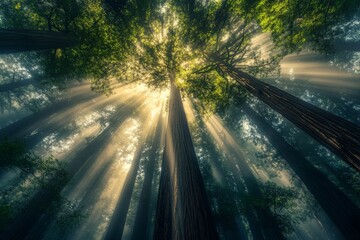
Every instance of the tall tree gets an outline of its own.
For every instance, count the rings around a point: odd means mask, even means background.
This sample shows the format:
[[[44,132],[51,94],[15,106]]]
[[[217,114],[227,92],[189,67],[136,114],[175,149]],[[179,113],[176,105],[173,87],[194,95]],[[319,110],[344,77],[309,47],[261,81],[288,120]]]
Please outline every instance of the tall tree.
[[[243,86],[252,94],[271,107],[322,144],[339,156],[346,162],[359,171],[360,171],[360,127],[342,118],[322,109],[316,107],[275,87],[265,83],[225,62],[219,62],[220,67],[236,81]]]
[[[134,187],[142,156],[144,150],[146,145],[152,137],[149,130],[148,124],[143,130],[136,150],[129,170],[117,204],[105,235],[105,240],[117,239],[122,237],[125,224],[129,209],[131,199],[133,192]],[[145,121],[146,125],[148,121]]]
[[[235,2],[225,0],[215,7],[210,6],[205,14],[198,10],[197,16],[202,19],[208,19],[213,27],[209,34],[209,29],[203,29],[201,23],[197,24],[194,22],[190,29],[185,26],[185,30],[187,30],[192,37],[189,43],[196,47],[201,43],[207,43],[204,47],[196,49],[202,54],[198,61],[202,63],[202,67],[198,68],[192,72],[199,75],[208,75],[214,70],[226,79],[225,83],[234,82],[241,86],[250,93],[261,100],[318,141],[339,156],[346,162],[360,172],[360,127],[337,116],[331,113],[316,107],[275,87],[258,80],[255,76],[261,76],[276,69],[280,55],[278,53],[261,55],[261,52],[254,47],[251,42],[254,27],[252,23],[248,24],[245,20],[238,16],[238,12],[244,10]],[[211,23],[212,18],[208,17],[209,14],[216,15],[223,12],[225,17],[215,19]],[[195,37],[199,31],[205,39]],[[185,15],[184,19],[192,19],[191,15]],[[204,6],[198,5],[197,9],[202,9]],[[227,79],[228,75],[232,79]]]
[[[214,133],[212,137],[222,140],[223,146],[227,159],[227,165],[232,173],[238,189],[243,196],[247,194],[254,200],[264,199],[260,186],[254,174],[246,160],[244,155],[240,147],[236,142],[235,138],[228,129],[219,125],[219,122],[215,121],[216,117],[212,117],[209,122],[208,127],[210,132]],[[257,204],[249,204],[250,206],[244,212],[249,222],[250,228],[254,239],[283,239],[285,238],[279,226],[274,215],[269,211],[271,210],[261,207],[255,205]]]
[[[93,90],[107,94],[111,94],[110,79],[121,75],[121,66],[131,48],[133,40],[133,35],[138,26],[132,22],[132,17],[126,22],[114,22],[112,18],[112,12],[109,8],[105,8],[101,0],[88,0],[74,1],[64,0],[26,1],[8,0],[0,3],[0,14],[2,18],[0,25],[2,29],[9,29],[1,31],[3,52],[9,52],[46,49],[52,49],[48,51],[36,52],[36,58],[39,62],[37,69],[53,84],[61,84],[76,80],[91,79]]]
[[[359,236],[360,222],[356,219],[360,219],[360,211],[358,207],[327,178],[309,162],[303,155],[284,140],[274,128],[269,124],[249,106],[245,105],[243,108],[245,112],[267,138],[271,144],[275,147],[278,152],[290,166],[312,194],[320,205],[342,233],[347,239],[355,239]]]
[[[162,114],[160,112],[156,129],[155,130],[151,144],[151,148],[148,160],[145,166],[145,170],[144,183],[141,192],[136,214],[132,236],[132,239],[136,240],[139,239],[147,239],[149,235],[150,229],[149,225],[150,207],[151,193],[153,189],[153,179],[155,172],[156,164],[161,148],[160,146],[162,142],[163,136],[164,130],[163,132],[164,127]],[[161,110],[164,108],[161,106]]]
[[[210,169],[205,166],[202,171],[206,173],[211,174],[213,178],[209,179],[204,179],[209,192],[212,196],[211,199],[216,202],[215,222],[220,228],[219,234],[221,238],[230,239],[240,239],[244,240],[249,238],[246,233],[245,228],[245,224],[241,220],[237,221],[237,220],[243,212],[240,211],[238,207],[239,203],[239,199],[237,198],[233,188],[234,184],[230,181],[231,177],[229,173],[224,167],[228,165],[221,162],[221,155],[222,151],[217,148],[208,134],[203,120],[197,118],[200,135],[201,148],[206,150],[201,152],[205,163],[210,165]]]
[[[181,51],[182,47],[177,30],[176,17],[170,5],[165,5],[162,14],[158,18],[151,22],[145,32],[139,37],[138,52],[136,55],[137,61],[141,67],[140,72],[144,73],[143,79],[154,86],[170,86],[169,115],[165,139],[165,144],[159,190],[154,235],[154,239],[217,239],[218,237],[211,215],[211,208],[207,196],[195,153],[184,110],[179,89],[177,85],[181,76],[180,65],[185,57],[185,52]]]
[[[212,220],[210,203],[207,198],[204,185],[199,168],[182,103],[180,93],[172,76],[171,83],[171,88],[169,108],[169,115],[165,143],[164,155],[160,183],[154,234],[154,239],[218,239],[218,237],[215,226]]]
[[[206,86],[221,100],[223,93],[228,93],[230,88],[235,93],[242,93],[241,88],[233,88],[235,83],[263,101],[344,159],[360,171],[360,128],[330,113],[315,107],[283,91],[262,82],[258,78],[264,70],[274,70],[279,59],[275,56],[265,60],[262,55],[251,47],[251,36],[257,27],[243,14],[243,2],[248,2],[248,7],[257,6],[266,6],[269,1],[257,1],[253,5],[247,1],[226,0],[216,1],[174,0],[162,6],[161,10],[154,10],[158,3],[163,1],[92,0],[68,1],[7,0],[0,4],[1,10],[0,24],[14,30],[16,25],[21,29],[45,30],[58,35],[69,32],[75,34],[80,44],[60,50],[57,44],[52,45],[56,50],[39,53],[41,60],[40,70],[53,79],[66,81],[81,78],[92,78],[93,89],[106,93],[111,92],[110,77],[122,77],[126,74],[130,64],[136,63],[138,72],[136,74],[144,76],[143,80],[150,82],[157,86],[169,86],[171,91],[168,123],[159,192],[154,239],[218,239],[211,215],[211,210],[197,161],[183,108],[179,89],[185,80],[189,81],[186,75],[190,64],[196,78],[213,75],[201,82],[200,86]],[[328,1],[327,9],[322,17],[327,18],[340,12],[350,10],[342,4],[337,5],[332,1]],[[129,177],[129,186],[126,191],[131,192],[138,166],[138,161],[134,161],[134,166]],[[293,18],[292,25],[316,18],[319,8],[312,12],[306,8],[313,18],[305,19]],[[121,219],[124,223],[131,194],[127,194]],[[251,180],[251,169],[243,162],[238,165],[244,165],[241,173]],[[255,181],[249,181],[254,193],[258,196],[260,191]],[[77,160],[72,166],[71,175],[74,175],[81,165]],[[183,57],[188,51],[196,61],[192,61]],[[305,29],[312,33],[317,29],[305,24]],[[267,210],[255,216],[265,216],[261,221],[267,220]],[[285,4],[292,3],[301,5],[300,1],[286,1]],[[181,10],[179,15],[174,13],[173,8]],[[205,83],[208,81],[219,81],[213,85]],[[275,7],[282,7],[282,3],[276,2]],[[176,41],[182,41],[181,46],[176,46]],[[200,69],[193,65],[206,66]],[[326,25],[327,30],[334,25]],[[179,38],[179,30],[184,36]],[[358,4],[350,1],[354,7]],[[203,91],[202,87],[196,90]]]
[[[38,220],[45,220],[48,218],[41,218],[43,215],[45,210],[49,208],[53,202],[65,186],[69,179],[76,175],[82,167],[89,161],[91,161],[91,155],[94,153],[89,149],[99,149],[104,145],[109,143],[105,140],[109,139],[109,135],[123,122],[127,119],[125,118],[130,115],[133,110],[133,107],[140,105],[142,99],[135,99],[137,100],[125,106],[119,108],[116,113],[112,116],[109,122],[109,126],[87,145],[87,147],[83,149],[72,158],[66,167],[65,171],[59,172],[60,176],[54,176],[50,180],[50,185],[53,181],[55,183],[57,178],[62,179],[63,183],[61,184],[57,184],[55,189],[44,187],[37,192],[25,206],[22,206],[22,211],[18,213],[12,221],[8,223],[0,234],[0,237],[4,239],[24,239],[34,226]],[[64,174],[66,174],[66,178],[64,178]]]

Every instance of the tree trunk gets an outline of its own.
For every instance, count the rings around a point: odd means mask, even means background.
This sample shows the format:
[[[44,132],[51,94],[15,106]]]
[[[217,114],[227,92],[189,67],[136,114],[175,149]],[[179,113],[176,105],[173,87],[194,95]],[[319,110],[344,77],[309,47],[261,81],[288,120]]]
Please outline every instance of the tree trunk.
[[[245,112],[259,128],[276,150],[286,161],[303,182],[307,188],[313,195],[319,204],[347,239],[357,239],[360,234],[360,209],[344,194],[316,168],[308,162],[306,158],[283,139],[276,130],[275,130],[262,118],[253,110],[248,106],[244,107]]]
[[[213,176],[216,176],[216,186],[213,194],[218,204],[218,214],[221,219],[217,223],[222,226],[224,238],[227,239],[239,239],[244,240],[249,239],[245,231],[244,232],[245,227],[242,221],[237,222],[235,218],[241,214],[237,206],[237,199],[234,195],[230,196],[223,192],[232,192],[232,188],[228,181],[229,178],[228,173],[224,168],[223,164],[220,161],[221,157],[219,153],[221,152],[214,143],[212,138],[208,135],[208,131],[202,118],[198,113],[195,117],[197,125],[199,129],[200,133],[201,145],[205,147],[209,152],[209,158],[207,160],[211,167],[211,172]],[[231,209],[231,213],[230,216],[228,215],[229,209]],[[221,214],[224,210],[227,214],[225,215]],[[190,101],[194,107],[195,107],[194,103]],[[225,163],[225,166],[229,165]]]
[[[65,99],[59,101],[50,105],[45,107],[37,112],[34,113],[29,116],[23,118],[5,127],[0,129],[0,138],[9,137],[10,139],[23,138],[32,131],[36,129],[30,127],[36,125],[35,128],[41,127],[35,124],[42,123],[45,119],[49,119],[53,114],[66,111],[78,105],[96,98],[99,95],[92,93],[90,94],[81,94],[71,95]],[[27,130],[31,128],[30,132]]]
[[[171,75],[171,87],[169,111],[169,116],[166,135],[165,145],[159,191],[154,233],[154,239],[181,240],[199,240],[218,239],[218,235],[211,214],[211,208],[205,190],[205,188],[196,157],[183,106],[180,93],[174,82],[174,77]]]
[[[332,151],[360,172],[360,127],[329,112],[314,106],[288,93],[261,81],[250,75],[245,73],[226,63],[220,63],[220,67],[232,77],[236,81],[243,86],[252,94],[261,100],[294,124]]]
[[[216,138],[220,140],[219,145],[221,144],[228,160],[227,163],[231,172],[232,172],[233,176],[240,193],[246,193],[246,189],[249,197],[260,199],[264,199],[262,192],[254,174],[245,159],[244,155],[240,149],[240,146],[236,143],[235,138],[225,127],[219,126],[211,117],[209,127],[210,132],[216,132]],[[255,206],[249,206],[244,213],[249,222],[251,232],[254,240],[273,239],[284,239],[281,229],[278,226],[275,219],[270,210]]]
[[[52,49],[70,47],[76,45],[77,41],[75,40],[74,36],[68,33],[58,32],[43,31],[31,30],[8,30],[0,29],[0,54],[6,54],[27,51],[48,49]]]
[[[148,141],[147,141],[149,137],[148,133],[148,127],[146,127],[140,137],[140,141],[136,150],[128,173],[123,187],[122,188],[121,193],[117,205],[115,209],[104,238],[106,240],[121,239],[122,237],[125,224],[129,209],[131,199],[138,171],[140,164],[141,157],[144,150]],[[148,121],[145,121],[146,125]]]
[[[154,172],[157,158],[158,158],[158,153],[160,149],[160,144],[163,132],[163,118],[160,112],[158,122],[153,139],[151,147],[151,151],[149,157],[149,159],[145,168],[145,174],[143,187],[141,192],[136,214],[133,230],[132,239],[136,240],[140,239],[144,240],[149,238],[149,226],[150,204]],[[161,111],[163,108],[161,106]]]
[[[55,189],[58,191],[50,191],[47,189],[43,188],[38,192],[36,193],[19,214],[0,234],[0,239],[24,239],[47,209],[52,203],[54,199],[62,190],[66,184],[63,185],[59,184],[59,189]],[[142,99],[139,99],[131,104],[117,110],[109,121],[109,126],[103,131],[90,143],[73,158],[66,166],[66,171],[70,180],[84,165],[89,164],[88,161],[94,153],[94,150],[101,149],[108,143],[109,136],[116,128],[122,124],[132,112],[135,106],[139,105]],[[55,183],[59,180],[55,177],[52,181]]]

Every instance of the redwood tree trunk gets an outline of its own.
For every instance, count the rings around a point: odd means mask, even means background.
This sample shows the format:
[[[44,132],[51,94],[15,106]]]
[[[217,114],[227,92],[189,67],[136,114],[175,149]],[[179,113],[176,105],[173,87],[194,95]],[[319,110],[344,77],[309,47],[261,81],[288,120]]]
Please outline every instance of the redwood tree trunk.
[[[202,145],[206,147],[209,152],[209,159],[207,159],[211,167],[211,171],[216,178],[217,182],[216,187],[213,194],[217,201],[219,218],[218,223],[223,229],[223,237],[226,239],[236,239],[247,240],[248,237],[245,231],[245,227],[242,221],[236,223],[236,217],[240,216],[240,212],[237,206],[236,198],[234,195],[222,194],[224,191],[228,192],[232,192],[232,187],[229,183],[227,179],[229,178],[228,174],[224,167],[220,161],[221,157],[220,154],[221,152],[217,150],[217,146],[216,146],[206,130],[206,127],[203,118],[198,114],[195,116],[197,125],[200,129],[199,133]],[[226,211],[226,216],[222,215],[222,211]],[[231,209],[231,216],[228,215],[229,209]],[[191,102],[193,107],[196,107],[192,101]],[[229,164],[225,164],[226,167]]]
[[[117,205],[115,209],[110,223],[107,230],[104,238],[105,240],[120,239],[122,238],[124,228],[129,209],[130,204],[133,191],[140,164],[141,157],[144,150],[146,146],[148,138],[148,129],[145,128],[142,133],[136,150],[129,170],[123,187],[122,188]]]
[[[33,30],[8,30],[0,29],[0,54],[4,54],[35,50],[52,49],[70,47],[76,45],[77,41],[75,40],[74,36],[68,33],[60,32],[41,31]]]
[[[169,111],[169,116],[166,135],[161,177],[159,191],[156,217],[155,222],[154,239],[181,240],[195,240],[218,239],[218,235],[211,214],[211,208],[206,194],[204,185],[193,146],[181,98],[180,93],[174,82],[174,77],[171,80],[171,87]]]
[[[311,164],[307,160],[300,152],[295,149],[282,138],[277,131],[254,111],[248,106],[244,107],[245,112],[264,134],[272,145],[276,148],[277,152],[282,156],[302,181],[323,209],[347,239],[357,239],[360,234],[360,211],[354,203],[317,169]]]
[[[357,170],[360,171],[360,127],[346,120],[327,111],[314,106],[290,94],[275,87],[265,83],[246,73],[226,63],[221,62],[220,67],[232,77],[236,81],[245,87],[248,91],[285,117],[294,124],[332,151]]]
[[[150,204],[152,193],[153,178],[157,160],[159,155],[160,145],[163,133],[163,118],[160,112],[158,122],[153,139],[151,147],[151,151],[149,155],[149,159],[145,167],[145,174],[143,186],[140,196],[135,219],[133,230],[132,238],[133,240],[142,239],[144,240],[149,238],[149,222],[150,208]],[[159,108],[163,110],[163,107]]]
[[[233,176],[238,189],[240,193],[246,193],[250,196],[256,199],[265,199],[262,193],[256,178],[246,160],[244,155],[236,141],[234,136],[225,127],[220,129],[211,118],[209,122],[215,131],[217,136],[223,143],[222,147],[226,155],[227,160],[226,163]],[[281,230],[277,224],[277,222],[274,216],[269,209],[249,205],[244,213],[249,223],[249,226],[254,240],[270,240],[275,239],[279,240],[285,238]]]

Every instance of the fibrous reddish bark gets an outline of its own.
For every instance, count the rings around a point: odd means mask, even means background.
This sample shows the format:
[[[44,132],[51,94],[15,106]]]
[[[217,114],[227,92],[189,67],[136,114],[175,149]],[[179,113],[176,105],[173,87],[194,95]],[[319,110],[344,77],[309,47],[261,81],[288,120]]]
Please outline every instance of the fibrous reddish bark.
[[[314,106],[290,94],[275,87],[265,83],[250,75],[226,63],[220,62],[220,68],[240,84],[252,94],[257,97],[294,124],[344,160],[346,162],[359,171],[360,171],[360,127],[338,116],[327,111]]]
[[[197,161],[182,102],[179,91],[172,78],[171,87],[169,113],[162,168],[158,198],[157,211],[155,223],[154,239],[180,240],[181,239],[193,240],[218,239],[218,235],[211,214],[211,209],[210,204],[207,198],[203,181]]]

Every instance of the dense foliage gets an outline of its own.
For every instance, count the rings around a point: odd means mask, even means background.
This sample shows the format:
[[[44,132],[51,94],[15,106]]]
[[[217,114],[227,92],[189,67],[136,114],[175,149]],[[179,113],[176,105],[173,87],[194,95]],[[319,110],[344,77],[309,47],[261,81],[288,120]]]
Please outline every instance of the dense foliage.
[[[224,76],[217,64],[227,62],[251,74],[263,77],[276,69],[278,62],[284,53],[298,51],[307,46],[325,51],[331,49],[334,39],[341,37],[341,31],[336,26],[349,19],[359,8],[359,3],[353,0],[341,1],[253,1],[239,0],[207,1],[181,0],[167,1],[83,0],[79,1],[61,0],[27,1],[8,0],[1,2],[1,28],[10,29],[25,29],[69,32],[75,36],[76,42],[75,47],[40,52],[37,57],[28,60],[41,65],[40,71],[55,83],[61,85],[69,81],[92,78],[93,90],[107,94],[111,93],[110,83],[113,79],[121,81],[130,81],[141,75],[147,79],[150,75],[156,86],[164,86],[165,70],[160,66],[167,63],[165,54],[167,42],[171,41],[176,42],[176,47],[171,46],[178,71],[186,65],[186,72],[198,72],[198,77],[191,76],[189,84],[194,85],[194,78],[199,79],[198,85],[203,82],[204,77],[211,80],[217,75],[209,72],[216,70],[220,76]],[[261,49],[250,40],[261,31],[270,31],[277,49]],[[225,76],[226,85],[230,84]],[[223,92],[220,88],[214,92]],[[224,80],[214,80],[218,83]]]

